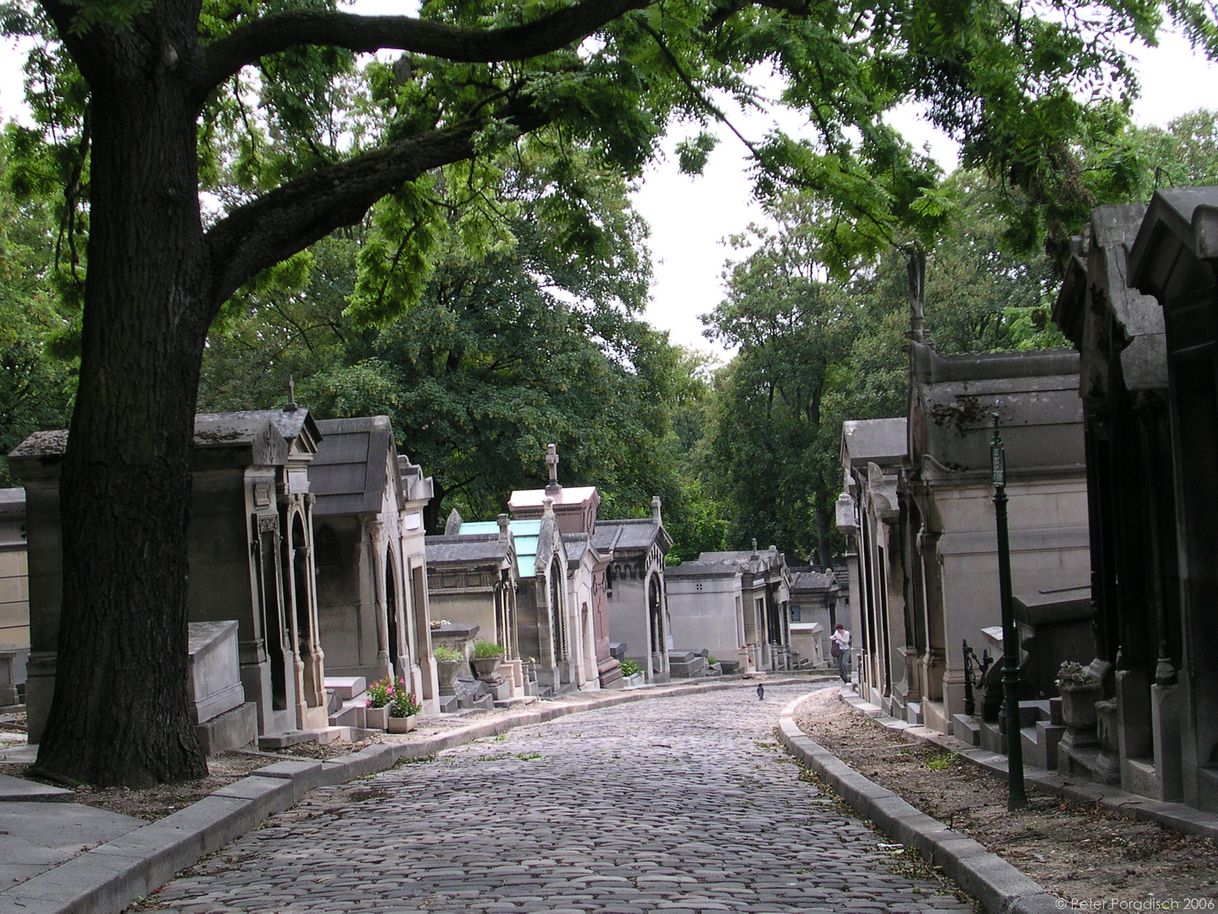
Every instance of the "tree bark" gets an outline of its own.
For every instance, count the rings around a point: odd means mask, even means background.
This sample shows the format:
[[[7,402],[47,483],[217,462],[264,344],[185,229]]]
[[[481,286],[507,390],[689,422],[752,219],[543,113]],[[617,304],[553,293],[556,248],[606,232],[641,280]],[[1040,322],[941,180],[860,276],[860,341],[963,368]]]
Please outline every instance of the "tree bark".
[[[211,315],[204,293],[210,284],[197,197],[196,116],[188,88],[161,60],[155,48],[146,48],[147,57],[116,62],[114,83],[94,89],[90,235],[79,389],[60,481],[64,561],[63,598],[55,692],[36,768],[53,777],[96,784],[137,786],[202,777],[207,770],[187,709],[187,534],[190,508],[193,423],[203,345]],[[115,53],[137,52],[133,41]]]

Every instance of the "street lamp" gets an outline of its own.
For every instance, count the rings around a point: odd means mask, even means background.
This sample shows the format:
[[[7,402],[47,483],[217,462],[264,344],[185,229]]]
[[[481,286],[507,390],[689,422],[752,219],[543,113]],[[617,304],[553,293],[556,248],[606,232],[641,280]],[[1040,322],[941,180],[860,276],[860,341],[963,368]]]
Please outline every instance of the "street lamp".
[[[993,415],[993,436],[991,446],[991,458],[997,537],[1001,613],[1003,636],[1003,691],[1006,708],[1006,723],[1008,770],[1008,810],[1023,808],[1028,803],[1024,783],[1019,708],[1018,704],[1019,652],[1013,614],[1007,511],[1007,497],[1005,493],[1005,454],[996,411]]]

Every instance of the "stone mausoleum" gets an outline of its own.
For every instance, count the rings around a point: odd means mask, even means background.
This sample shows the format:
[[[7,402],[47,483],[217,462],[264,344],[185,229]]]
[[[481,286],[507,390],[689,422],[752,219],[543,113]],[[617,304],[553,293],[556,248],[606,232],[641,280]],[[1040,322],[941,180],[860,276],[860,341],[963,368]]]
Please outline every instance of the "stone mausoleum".
[[[321,435],[308,410],[290,405],[284,409],[200,415],[196,418],[193,461],[193,492],[189,555],[192,579],[187,606],[190,622],[213,623],[236,621],[237,669],[245,699],[255,704],[258,734],[327,726],[324,662],[318,631],[313,550],[313,502],[308,473]],[[67,432],[55,431],[31,434],[10,456],[10,465],[26,490],[29,558],[31,652],[28,687],[29,739],[37,743],[48,714],[54,682],[61,596],[59,473]]]

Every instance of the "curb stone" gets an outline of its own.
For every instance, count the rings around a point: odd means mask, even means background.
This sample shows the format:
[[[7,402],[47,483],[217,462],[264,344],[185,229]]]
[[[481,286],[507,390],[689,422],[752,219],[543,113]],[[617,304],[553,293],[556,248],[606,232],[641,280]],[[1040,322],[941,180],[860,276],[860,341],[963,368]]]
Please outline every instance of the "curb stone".
[[[793,701],[783,709],[779,724],[779,738],[788,752],[822,778],[853,808],[898,842],[916,848],[930,864],[939,868],[969,894],[978,900],[989,914],[1046,914],[1063,910],[1062,900],[975,841],[922,813],[890,791],[862,776],[800,730],[794,720],[795,709],[808,695]]]
[[[255,828],[272,815],[289,808],[318,787],[333,786],[390,769],[400,761],[431,757],[446,749],[525,726],[541,724],[571,714],[604,709],[641,700],[751,686],[755,678],[732,677],[725,680],[641,687],[588,698],[568,699],[533,710],[516,711],[494,720],[477,722],[426,738],[374,744],[358,752],[320,761],[288,757],[265,766],[182,809],[78,855],[0,893],[0,912],[26,914],[119,914],[127,905],[157,889],[174,875]],[[768,675],[760,680],[769,685],[811,683],[822,677],[813,675]],[[49,813],[60,804],[48,803]]]

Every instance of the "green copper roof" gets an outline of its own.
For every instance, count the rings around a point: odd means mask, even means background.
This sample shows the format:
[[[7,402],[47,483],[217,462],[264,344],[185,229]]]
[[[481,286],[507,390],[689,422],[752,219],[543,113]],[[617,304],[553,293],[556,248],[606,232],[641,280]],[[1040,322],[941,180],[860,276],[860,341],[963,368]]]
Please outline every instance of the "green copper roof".
[[[515,547],[519,578],[534,577],[536,573],[536,559],[541,520],[510,520],[509,525]],[[499,533],[498,521],[483,521],[481,522],[462,522],[458,532],[460,536],[469,535]]]

